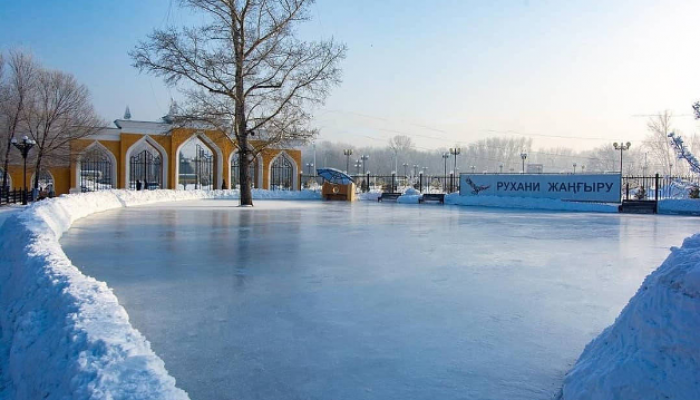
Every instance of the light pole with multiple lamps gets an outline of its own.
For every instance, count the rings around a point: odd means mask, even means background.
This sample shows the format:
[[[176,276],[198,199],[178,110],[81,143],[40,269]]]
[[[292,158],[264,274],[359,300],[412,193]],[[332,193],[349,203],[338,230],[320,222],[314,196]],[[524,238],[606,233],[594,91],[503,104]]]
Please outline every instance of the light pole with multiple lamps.
[[[528,155],[527,154],[526,152],[522,152],[520,155],[520,156],[522,160],[522,174],[525,174],[525,160],[526,160]]]
[[[577,163],[573,163],[573,174],[576,174],[576,171]]]
[[[306,165],[308,170],[308,174],[310,178],[312,175],[312,169],[314,166],[314,164],[312,163],[307,163]]]
[[[413,175],[414,177],[418,175],[418,170],[419,166],[417,165],[413,165]]]
[[[625,144],[621,143],[614,142],[613,145],[614,149],[620,151],[620,175],[622,175],[623,167],[623,151],[629,150],[631,143],[629,142],[623,143]]]
[[[362,166],[363,176],[365,173],[366,167],[366,163],[369,158],[369,155],[362,155],[360,158],[362,162]]]
[[[356,169],[356,174],[359,175],[360,171],[360,169],[362,165],[359,159],[356,161],[354,165]]]
[[[353,150],[351,149],[347,149],[343,150],[343,154],[346,156],[346,173],[349,173],[350,157],[353,153]]]
[[[453,148],[449,148],[450,154],[454,156],[454,174],[452,174],[451,179],[452,181],[451,186],[456,186],[454,180],[455,176],[459,177],[458,173],[457,164],[457,156],[462,153],[461,152],[461,148],[460,149],[457,145]]]
[[[26,177],[27,173],[27,157],[30,150],[36,143],[34,140],[28,138],[28,136],[23,136],[21,141],[18,141],[16,138],[12,138],[11,143],[20,151],[23,158],[23,181],[24,191],[22,201],[23,206],[28,204],[27,195],[27,181]]]
[[[404,174],[407,178],[408,176],[408,169],[409,165],[408,163],[404,163],[402,164],[404,168]]]

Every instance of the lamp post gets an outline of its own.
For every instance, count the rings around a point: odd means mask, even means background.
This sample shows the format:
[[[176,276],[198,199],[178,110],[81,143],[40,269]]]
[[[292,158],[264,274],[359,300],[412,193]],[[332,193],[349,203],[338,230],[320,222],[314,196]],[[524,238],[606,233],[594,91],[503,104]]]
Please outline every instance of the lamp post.
[[[443,152],[442,157],[444,161],[444,175],[446,178],[447,174],[447,160],[449,159],[450,155],[449,153],[444,153]]]
[[[309,178],[311,175],[312,177],[312,168],[314,167],[314,163],[308,163],[306,164],[308,171]]]
[[[408,169],[409,165],[408,163],[404,163],[403,165],[404,169],[404,174],[407,178],[408,174]]]
[[[619,143],[619,145],[616,141],[613,145],[614,149],[620,151],[620,173],[622,176],[623,166],[623,151],[629,150],[631,143],[629,142],[624,143]]]
[[[461,155],[461,148],[460,148],[456,146],[454,148],[450,148],[450,154],[454,156],[454,170],[457,171],[457,157],[460,153]]]
[[[500,163],[499,166],[499,173],[501,173],[502,175],[503,171],[503,167],[504,167],[503,163]]]
[[[577,163],[573,163],[573,174],[576,174],[576,171]]]
[[[413,175],[414,177],[418,175],[418,170],[419,166],[417,165],[413,165]]]
[[[23,205],[27,205],[27,182],[26,178],[27,172],[27,157],[30,150],[36,143],[34,140],[30,139],[26,136],[23,136],[21,141],[18,141],[16,138],[12,138],[11,143],[20,151],[23,158],[23,182],[24,190],[22,202]]]
[[[346,172],[348,172],[349,174],[350,157],[353,153],[353,150],[351,149],[345,149],[343,152],[343,153],[346,157]]]
[[[522,174],[526,173],[525,172],[525,161],[527,158],[527,154],[526,152],[522,152],[520,155],[520,156],[522,160]]]
[[[362,162],[362,166],[363,174],[365,173],[366,166],[366,162],[369,158],[369,155],[362,155],[360,158]]]
[[[585,165],[581,165],[581,173],[584,174],[585,169]]]
[[[356,174],[359,175],[361,166],[362,165],[359,159],[357,159],[354,165],[356,169]]]
[[[470,167],[471,169],[472,174],[476,173],[475,172],[476,166],[471,165],[473,166]]]

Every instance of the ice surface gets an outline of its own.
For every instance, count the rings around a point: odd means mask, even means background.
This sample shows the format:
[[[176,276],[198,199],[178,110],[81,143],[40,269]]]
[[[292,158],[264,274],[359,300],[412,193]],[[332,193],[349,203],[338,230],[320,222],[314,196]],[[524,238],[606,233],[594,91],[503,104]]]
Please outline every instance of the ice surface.
[[[10,215],[0,228],[0,399],[43,399],[47,400],[82,399],[150,399],[187,400],[187,394],[175,386],[175,381],[167,372],[161,359],[153,353],[147,340],[130,325],[128,315],[106,284],[83,275],[64,254],[57,239],[77,220],[90,214],[110,209],[165,201],[206,198],[237,198],[238,191],[139,191],[111,190],[85,194],[67,195],[34,203],[18,212],[13,208],[1,208],[0,218]],[[273,192],[253,190],[253,198],[320,199],[320,194],[312,192]]]
[[[86,274],[107,282],[129,314],[132,324],[145,335],[180,387],[196,399],[550,399],[560,388],[564,376],[589,341],[610,325],[642,281],[668,255],[668,248],[697,230],[696,219],[653,216],[549,213],[468,207],[418,206],[368,203],[256,203],[256,208],[241,208],[231,201],[208,200],[153,207],[135,207],[99,213],[76,223],[61,239],[67,254]]]

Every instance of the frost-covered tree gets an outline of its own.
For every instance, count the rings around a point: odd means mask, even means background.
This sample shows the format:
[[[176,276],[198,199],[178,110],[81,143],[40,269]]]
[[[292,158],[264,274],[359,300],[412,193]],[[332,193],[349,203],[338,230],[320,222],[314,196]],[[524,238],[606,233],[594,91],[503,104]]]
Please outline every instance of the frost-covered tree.
[[[657,115],[650,117],[647,125],[650,135],[644,140],[644,146],[649,150],[649,154],[654,162],[667,171],[666,174],[671,174],[671,170],[674,158],[673,150],[669,142],[668,137],[672,130],[672,113],[667,110]]]
[[[310,109],[324,101],[331,87],[339,83],[340,71],[339,64],[346,54],[346,46],[331,40],[312,42],[301,41],[296,34],[296,25],[310,19],[309,8],[314,0],[182,0],[180,4],[199,14],[203,21],[200,26],[179,28],[157,29],[131,52],[135,67],[161,77],[170,85],[181,85],[187,101],[177,119],[184,123],[204,124],[222,132],[235,143],[240,154],[241,205],[252,205],[251,182],[248,165],[253,158],[248,142],[252,135],[263,140],[261,146],[253,149],[253,153],[261,151],[264,147],[278,145],[293,141],[305,141],[313,137],[315,132],[309,129]]]
[[[87,87],[77,82],[73,75],[59,71],[37,68],[34,79],[35,83],[25,102],[21,115],[20,129],[37,142],[33,150],[35,171],[42,171],[49,166],[67,164],[72,156],[70,152],[70,142],[75,139],[81,139],[95,134],[99,128],[105,125],[94,110]],[[33,187],[38,188],[41,173],[35,173]]]
[[[0,77],[0,145],[2,161],[2,180],[0,187],[6,187],[8,183],[8,166],[10,161],[12,147],[11,142],[21,129],[21,123],[24,116],[27,102],[36,86],[36,75],[39,67],[31,55],[26,52],[14,50],[9,52],[5,63],[0,61],[0,65],[4,65],[3,73]]]

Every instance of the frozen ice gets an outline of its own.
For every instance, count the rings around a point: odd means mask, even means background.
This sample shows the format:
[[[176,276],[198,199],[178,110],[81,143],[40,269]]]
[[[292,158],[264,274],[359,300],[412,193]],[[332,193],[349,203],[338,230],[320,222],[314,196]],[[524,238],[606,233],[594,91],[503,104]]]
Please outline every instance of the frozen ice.
[[[462,399],[552,399],[585,345],[611,324],[644,279],[669,254],[667,249],[698,229],[695,219],[676,217],[524,211],[474,207],[412,206],[397,204],[258,201],[255,208],[239,208],[234,200],[204,200],[192,202],[120,209],[93,215],[75,223],[62,239],[64,251],[84,273],[109,284],[129,314],[131,324],[147,337],[178,385],[194,399]]]

